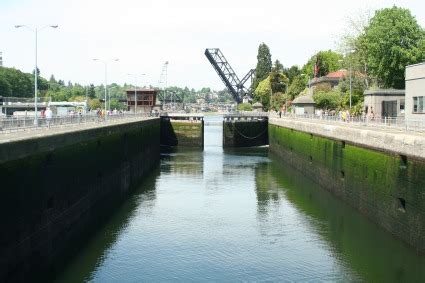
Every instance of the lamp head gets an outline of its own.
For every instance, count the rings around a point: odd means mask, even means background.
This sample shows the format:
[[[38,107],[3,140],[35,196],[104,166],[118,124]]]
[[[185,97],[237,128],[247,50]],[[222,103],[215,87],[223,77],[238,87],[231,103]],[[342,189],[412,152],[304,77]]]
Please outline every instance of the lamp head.
[[[51,28],[58,28],[58,25],[50,25]]]
[[[23,27],[23,25],[15,25],[15,28],[19,28]]]

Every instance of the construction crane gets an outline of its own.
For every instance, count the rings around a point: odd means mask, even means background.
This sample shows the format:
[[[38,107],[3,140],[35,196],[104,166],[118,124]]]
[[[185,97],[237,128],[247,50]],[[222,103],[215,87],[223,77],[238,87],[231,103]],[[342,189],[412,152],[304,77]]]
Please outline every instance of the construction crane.
[[[252,80],[256,69],[252,69],[240,80],[222,53],[219,48],[209,48],[204,51],[206,56],[233,97],[238,104],[243,102],[243,98],[246,96],[251,96],[251,86],[248,89],[244,86],[247,81],[251,79],[251,84],[252,86]]]
[[[170,107],[171,108],[175,108],[177,103],[183,103],[183,96],[184,95],[173,92],[168,93],[167,87],[168,87],[167,83],[168,83],[167,79],[168,73],[168,65],[169,63],[170,62],[166,61],[163,66],[161,73],[160,78],[158,85],[159,90],[158,94],[158,98],[161,102],[162,106],[162,110],[166,108],[166,104],[169,103]]]

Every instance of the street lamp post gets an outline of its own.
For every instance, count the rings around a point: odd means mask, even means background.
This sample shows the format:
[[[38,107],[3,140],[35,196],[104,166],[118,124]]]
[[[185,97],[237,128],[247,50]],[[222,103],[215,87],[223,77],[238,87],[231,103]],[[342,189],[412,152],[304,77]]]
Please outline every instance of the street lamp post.
[[[135,74],[127,74],[130,76],[134,76],[135,83],[134,88],[134,112],[136,115],[137,111],[137,76],[139,75]],[[141,77],[147,75],[143,73],[144,74],[140,74]]]
[[[352,61],[350,56],[349,74],[350,85],[349,86],[349,104],[350,110],[352,107]],[[355,50],[350,50],[346,53],[351,54],[355,52]]]
[[[103,63],[105,67],[105,85],[104,90],[105,88],[104,95],[104,99],[105,101],[104,103],[105,113],[107,109],[107,91],[108,93],[107,86],[107,68],[108,62],[115,62],[120,60],[118,59],[114,59],[107,61],[109,60],[103,60],[95,58],[93,61],[98,61]],[[105,119],[107,119],[107,115],[105,115]]]
[[[37,114],[38,110],[37,101],[38,87],[37,83],[38,79],[38,59],[38,32],[42,31],[44,29],[49,27],[52,28],[56,28],[59,26],[57,25],[48,25],[43,27],[39,29],[38,27],[32,28],[26,25],[15,25],[15,28],[26,28],[31,31],[34,32],[35,36],[35,60],[34,81],[34,106],[35,112],[34,125],[38,127],[38,118]]]

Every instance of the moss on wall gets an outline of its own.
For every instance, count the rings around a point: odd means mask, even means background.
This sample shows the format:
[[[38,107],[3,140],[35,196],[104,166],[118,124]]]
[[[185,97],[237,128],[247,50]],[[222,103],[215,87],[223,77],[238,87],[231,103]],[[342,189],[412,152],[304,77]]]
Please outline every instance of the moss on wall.
[[[283,160],[299,170],[309,177],[347,202],[388,231],[407,242],[421,252],[425,252],[425,162],[407,157],[357,146],[343,141],[334,140],[274,125],[269,125],[269,137],[271,151],[281,156]]]
[[[193,121],[175,121],[163,118],[161,120],[161,145],[168,146],[190,147],[194,147],[203,148],[204,144],[204,122],[199,120]]]
[[[34,140],[33,144],[44,144],[62,139],[65,146],[56,143],[52,149],[25,153],[26,157],[0,163],[1,196],[0,201],[0,214],[2,218],[2,233],[0,233],[0,279],[23,280],[46,276],[60,266],[67,258],[78,250],[79,244],[85,241],[89,232],[106,217],[111,214],[113,210],[128,194],[131,188],[138,184],[143,176],[156,166],[159,160],[159,119],[108,128],[86,130],[82,133],[65,134],[61,136],[48,136]],[[19,148],[20,141],[9,146]]]

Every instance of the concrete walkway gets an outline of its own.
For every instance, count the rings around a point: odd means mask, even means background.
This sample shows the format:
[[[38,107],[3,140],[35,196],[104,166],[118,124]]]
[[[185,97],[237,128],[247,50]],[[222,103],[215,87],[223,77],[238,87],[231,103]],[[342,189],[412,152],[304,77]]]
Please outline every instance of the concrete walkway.
[[[417,132],[404,131],[400,129],[387,127],[383,128],[378,126],[374,127],[370,126],[366,127],[356,124],[337,122],[333,122],[318,120],[301,119],[286,117],[280,118],[270,118],[268,123],[292,129],[342,141],[360,146],[395,154],[405,155],[425,160],[425,133]]]
[[[70,124],[49,128],[45,127],[41,127],[34,129],[28,129],[24,131],[13,132],[7,133],[0,133],[0,145],[6,143],[16,141],[29,139],[33,139],[39,137],[43,137],[64,134],[62,133],[76,132],[89,129],[107,127],[113,125],[118,125],[136,122],[146,120],[153,119],[157,118],[138,117],[136,118],[130,118],[120,119],[103,122],[90,122],[78,124]]]

